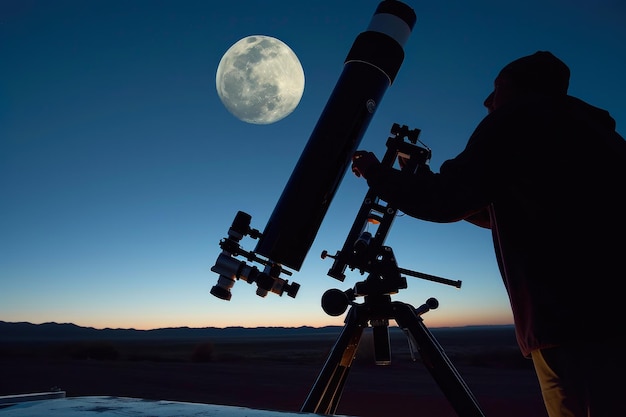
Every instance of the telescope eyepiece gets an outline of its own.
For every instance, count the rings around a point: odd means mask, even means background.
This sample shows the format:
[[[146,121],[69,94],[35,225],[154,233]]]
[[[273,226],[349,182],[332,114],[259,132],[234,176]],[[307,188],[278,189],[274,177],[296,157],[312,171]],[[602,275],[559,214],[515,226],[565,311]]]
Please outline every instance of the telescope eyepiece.
[[[218,279],[217,284],[211,288],[210,293],[218,298],[226,301],[230,301],[232,294],[230,290],[234,284],[235,281],[225,276],[221,275]]]

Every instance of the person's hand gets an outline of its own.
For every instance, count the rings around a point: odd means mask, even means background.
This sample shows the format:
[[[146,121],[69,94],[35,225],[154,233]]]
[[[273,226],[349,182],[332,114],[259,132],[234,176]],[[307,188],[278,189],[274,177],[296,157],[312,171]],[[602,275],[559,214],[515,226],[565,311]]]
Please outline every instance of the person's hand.
[[[380,164],[378,159],[374,153],[366,151],[356,151],[352,158],[352,172],[358,177],[362,177],[367,179],[369,173],[372,167]]]
[[[400,154],[398,154],[397,157],[398,162],[400,167],[400,169],[404,169],[404,167],[408,164],[410,157],[406,157]]]

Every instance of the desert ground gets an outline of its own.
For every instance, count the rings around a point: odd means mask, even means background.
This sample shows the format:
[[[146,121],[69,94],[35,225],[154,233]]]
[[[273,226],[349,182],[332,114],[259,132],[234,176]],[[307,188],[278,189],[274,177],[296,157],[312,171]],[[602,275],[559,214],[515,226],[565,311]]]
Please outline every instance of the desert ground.
[[[300,410],[319,374],[336,340],[336,335],[309,337],[230,338],[209,340],[76,341],[0,344],[0,395],[31,393],[59,389],[66,392],[66,396],[104,395],[227,405],[295,412]],[[451,417],[459,415],[418,355],[413,361],[407,338],[401,333],[390,336],[391,364],[382,366],[376,365],[371,333],[366,329],[351,367],[335,414],[366,417],[408,416]],[[474,396],[485,417],[546,417],[539,389],[530,360],[523,358],[508,333],[505,337],[477,332],[443,332],[437,339],[460,376]]]

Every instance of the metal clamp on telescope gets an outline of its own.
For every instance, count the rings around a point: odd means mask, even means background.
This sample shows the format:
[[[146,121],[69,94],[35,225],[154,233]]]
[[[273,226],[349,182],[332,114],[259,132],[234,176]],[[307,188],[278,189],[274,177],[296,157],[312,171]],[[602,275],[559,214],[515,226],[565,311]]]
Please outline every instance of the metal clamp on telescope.
[[[228,232],[228,237],[220,241],[221,252],[211,271],[219,274],[218,283],[209,291],[213,295],[224,300],[230,300],[232,295],[230,291],[237,279],[241,279],[251,284],[255,282],[258,286],[256,294],[262,297],[266,296],[269,291],[281,295],[285,293],[294,299],[301,285],[294,282],[290,284],[285,280],[279,277],[280,273],[292,275],[290,271],[283,269],[279,264],[262,258],[251,252],[243,250],[239,244],[240,240],[247,235],[254,239],[259,239],[263,235],[256,229],[250,227],[251,216],[239,210]],[[234,258],[241,255],[249,261],[266,265],[262,273],[257,267],[247,265],[246,263]]]

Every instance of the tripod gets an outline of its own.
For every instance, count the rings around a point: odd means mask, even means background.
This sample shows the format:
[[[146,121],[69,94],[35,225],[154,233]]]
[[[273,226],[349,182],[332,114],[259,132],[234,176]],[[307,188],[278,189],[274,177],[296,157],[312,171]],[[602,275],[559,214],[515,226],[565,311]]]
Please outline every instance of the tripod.
[[[363,331],[368,325],[372,323],[376,363],[381,364],[390,363],[390,354],[388,324],[390,319],[394,319],[400,328],[404,330],[412,347],[419,352],[424,364],[460,417],[485,417],[476,400],[434,337],[424,324],[421,315],[437,306],[436,299],[430,299],[417,309],[408,304],[391,300],[390,294],[379,292],[380,277],[371,275],[366,280],[358,284],[356,288],[362,287],[356,292],[349,291],[344,293],[338,290],[330,290],[324,296],[326,307],[330,312],[339,307],[343,297],[348,300],[357,294],[365,296],[363,304],[352,303],[345,320],[345,325],[334,345],[305,402],[300,411],[327,414],[335,413]],[[363,290],[368,294],[360,294]]]
[[[424,324],[421,315],[438,306],[437,300],[431,298],[417,309],[406,303],[391,300],[391,296],[407,286],[405,274],[460,287],[460,282],[399,268],[391,248],[383,245],[396,213],[394,208],[381,203],[370,188],[367,194],[341,251],[332,257],[324,251],[321,258],[330,257],[336,260],[327,275],[343,281],[346,266],[368,274],[365,280],[357,283],[354,288],[344,292],[337,289],[328,290],[322,297],[322,306],[325,312],[333,316],[340,316],[350,306],[345,319],[345,325],[328,356],[300,411],[324,414],[334,414],[336,410],[364,329],[370,325],[373,329],[375,359],[378,364],[390,363],[389,320],[394,320],[406,334],[413,352],[418,351],[426,368],[460,417],[485,417],[475,398],[435,338]],[[381,163],[391,166],[399,155],[403,160],[402,169],[418,175],[425,166],[430,156],[430,150],[415,145],[419,134],[419,129],[410,130],[405,126],[394,124],[387,142],[387,151]],[[374,235],[367,230],[370,224],[377,224],[377,230]],[[362,303],[355,303],[356,297],[365,297]]]

